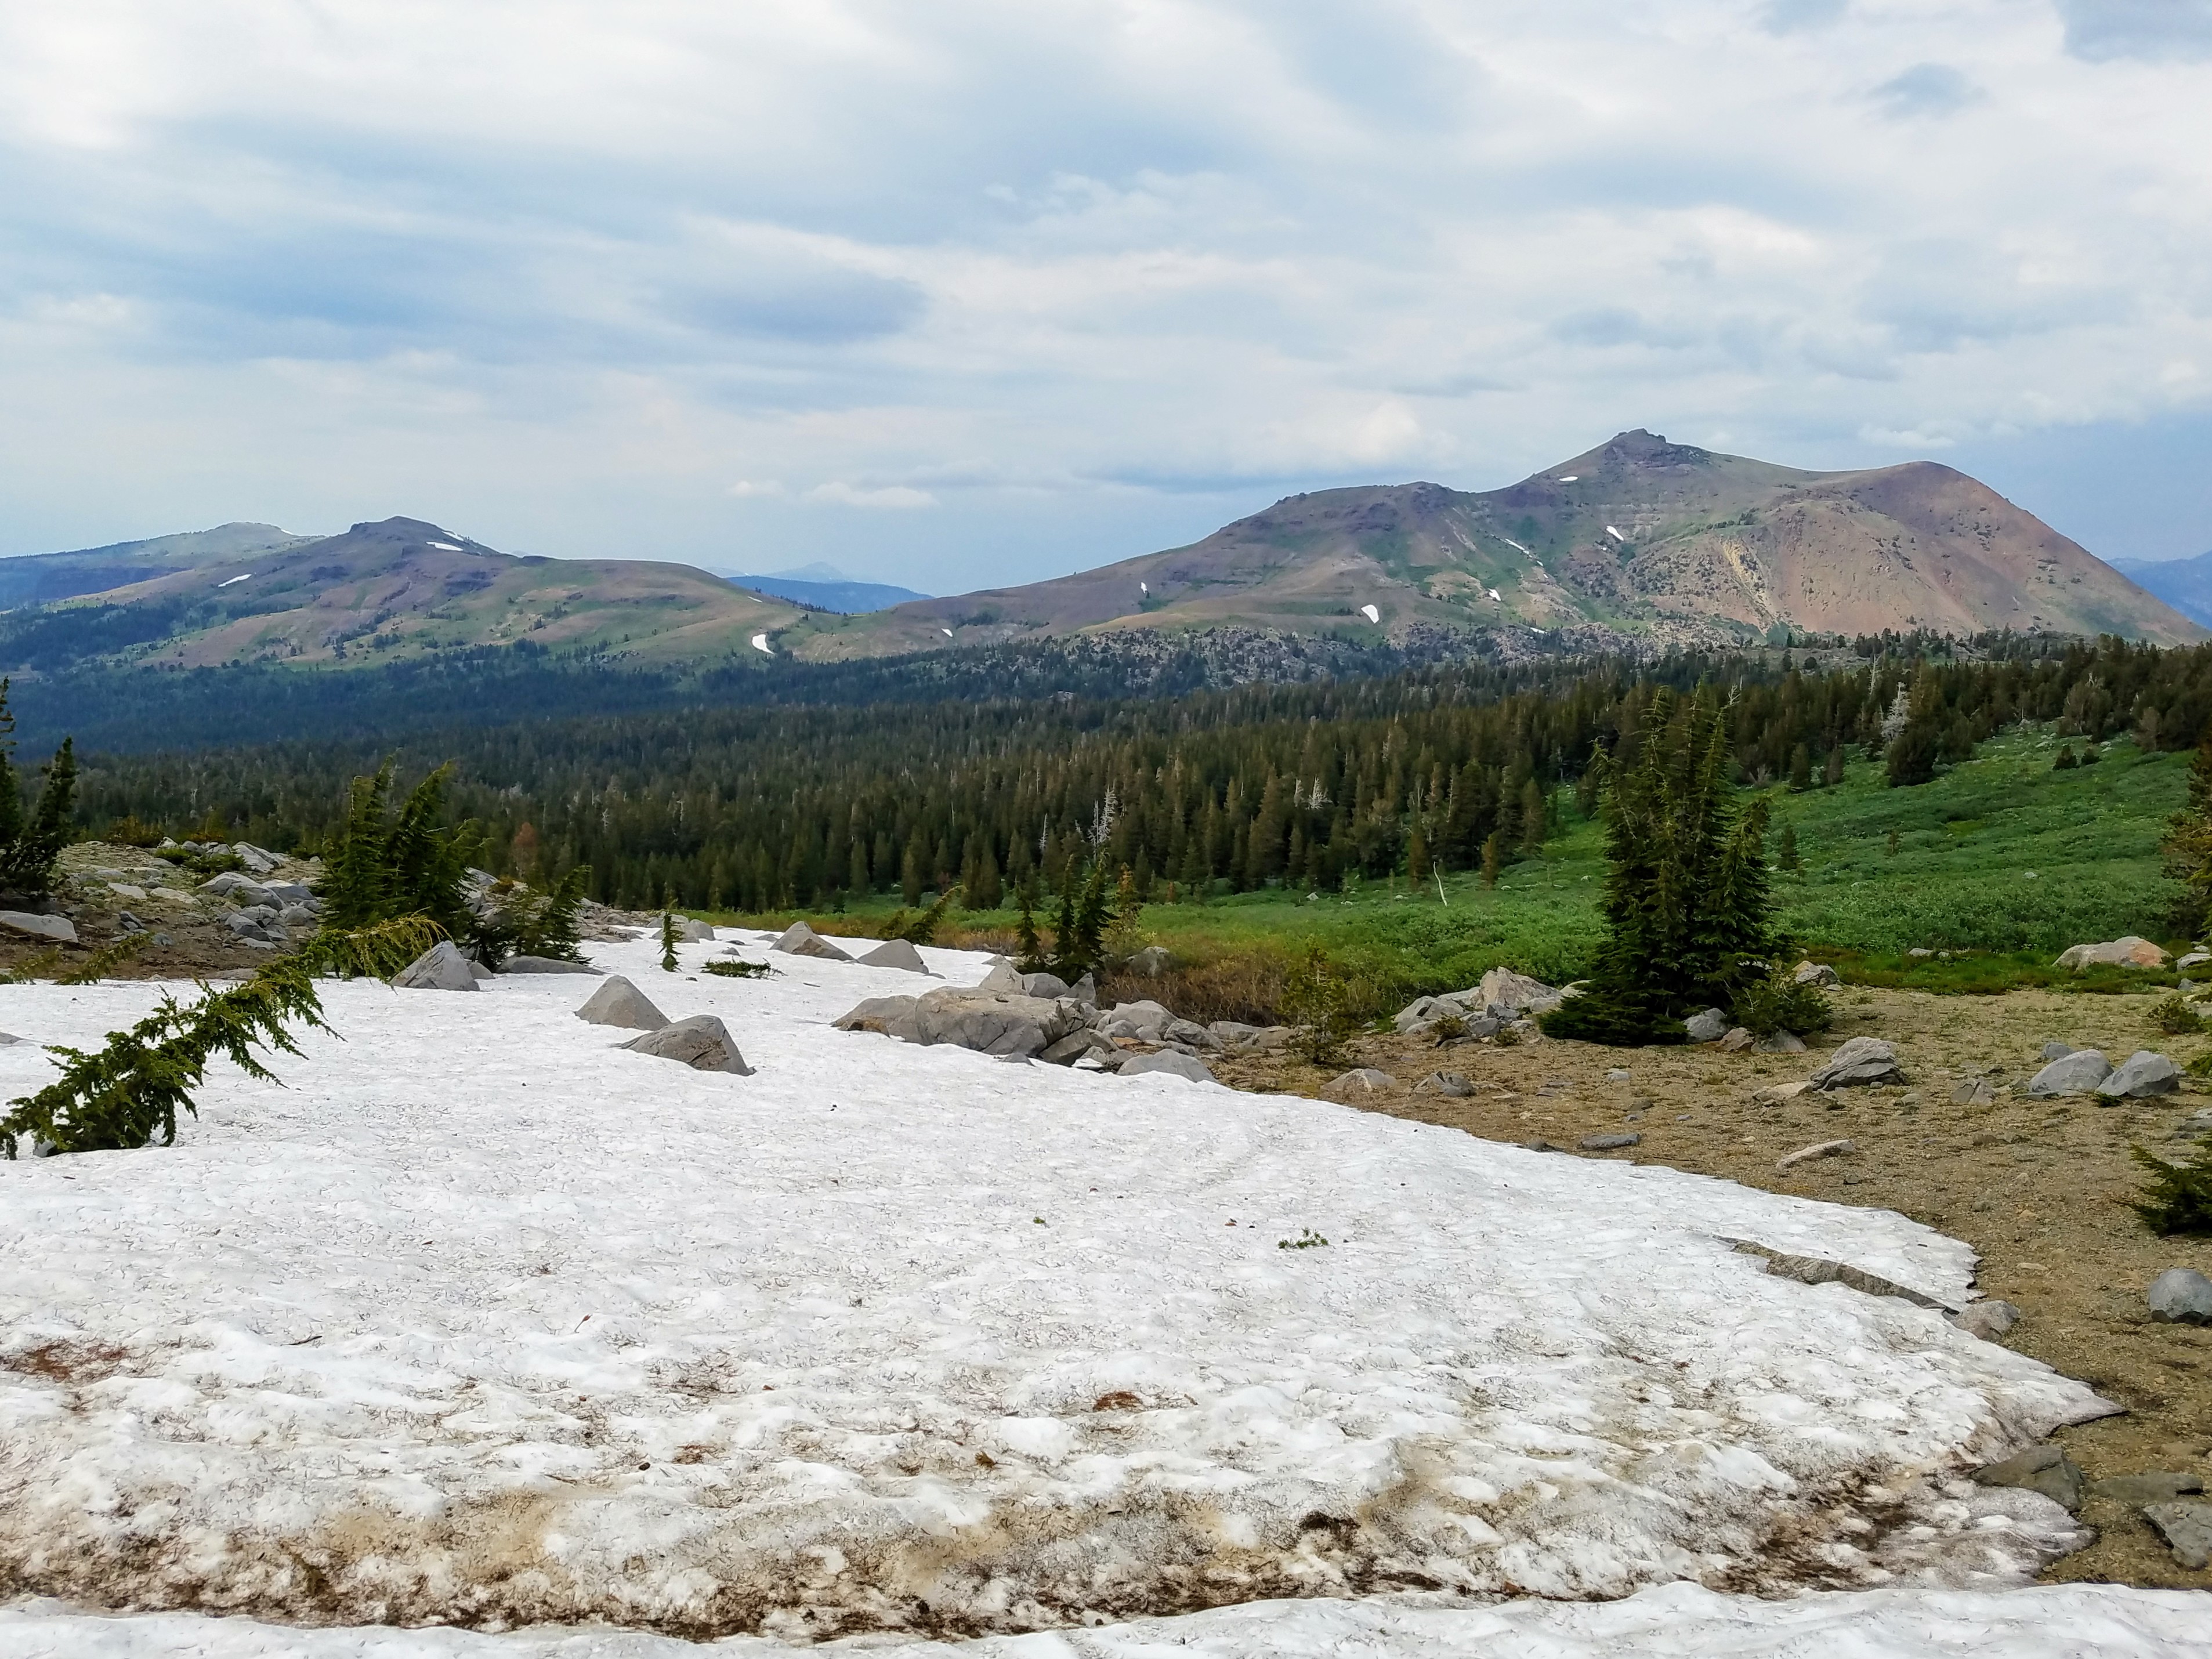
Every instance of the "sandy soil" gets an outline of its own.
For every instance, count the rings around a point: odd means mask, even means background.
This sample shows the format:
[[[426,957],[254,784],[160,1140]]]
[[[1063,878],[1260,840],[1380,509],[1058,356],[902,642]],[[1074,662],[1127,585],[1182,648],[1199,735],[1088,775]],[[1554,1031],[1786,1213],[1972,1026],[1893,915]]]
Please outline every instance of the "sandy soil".
[[[1349,1103],[1494,1139],[1548,1142],[1574,1155],[1656,1163],[1838,1203],[1895,1210],[1968,1243],[1983,1256],[1982,1290],[2020,1306],[2024,1316],[2005,1343],[2091,1384],[2128,1412],[2059,1436],[2091,1480],[2138,1472],[2179,1469],[2212,1480],[2212,1330],[2152,1322],[2142,1291],[2161,1269],[2181,1265],[2212,1273],[2212,1239],[2155,1237],[2128,1207],[2142,1184],[2130,1143],[2177,1161],[2193,1143],[2179,1136],[2181,1123],[2212,1099],[2202,1091],[2112,1107],[2087,1097],[2046,1102],[2016,1092],[2039,1066],[2041,1045],[2054,1039],[2119,1057],[2149,1047],[2186,1064],[2207,1041],[2160,1036],[2146,1018],[2153,998],[2020,992],[1995,999],[1849,989],[1838,995],[1838,1026],[1808,1055],[1723,1054],[1711,1048],[1621,1051],[1546,1039],[1509,1048],[1375,1035],[1353,1040],[1352,1062],[1391,1073],[1400,1086]],[[2051,1567],[2045,1577],[2212,1589],[2212,1572],[2183,1571],[2133,1507],[2091,1497],[2081,1513],[2100,1541]],[[1894,1043],[1910,1084],[1764,1105],[1753,1098],[1762,1088],[1804,1078],[1844,1036],[1877,1035]],[[1242,1088],[1346,1099],[1328,1089],[1335,1074],[1295,1060],[1214,1058],[1220,1080]],[[1411,1087],[1438,1068],[1462,1073],[1477,1088],[1472,1098],[1443,1098]],[[1778,1158],[1809,1144],[1848,1137],[1857,1150],[1776,1171]],[[1950,1097],[1961,1078],[1978,1073],[1997,1085],[1994,1106],[1960,1107]],[[1584,1136],[1639,1133],[1640,1145],[1609,1153],[1576,1151]]]

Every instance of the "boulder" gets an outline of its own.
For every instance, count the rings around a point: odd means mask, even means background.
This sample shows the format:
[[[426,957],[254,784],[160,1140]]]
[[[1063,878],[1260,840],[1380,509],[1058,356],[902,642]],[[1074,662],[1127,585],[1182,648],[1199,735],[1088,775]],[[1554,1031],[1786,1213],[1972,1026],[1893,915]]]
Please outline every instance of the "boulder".
[[[1020,975],[1018,988],[1019,994],[1030,997],[1052,1000],[1066,997],[1069,990],[1066,981],[1048,972],[1038,971]]]
[[[67,918],[21,912],[0,910],[0,929],[55,944],[76,944],[77,937],[75,927]]]
[[[1165,969],[1170,959],[1170,953],[1166,947],[1156,945],[1141,948],[1131,955],[1125,964],[1128,971],[1148,977],[1156,977]]]
[[[1476,992],[1484,1004],[1524,1013],[1534,1006],[1551,1001],[1561,994],[1556,990],[1534,979],[1500,966],[1484,974]]]
[[[1099,1029],[1109,1036],[1124,1034],[1146,1042],[1158,1042],[1176,1017],[1164,1006],[1154,1001],[1146,1000],[1115,1005],[1100,1017]],[[1125,1034],[1108,1028],[1115,1025],[1127,1028]]]
[[[2202,950],[2193,950],[2178,959],[2176,965],[2179,969],[2187,969],[2212,963],[2212,952]]]
[[[948,987],[913,997],[870,999],[834,1023],[839,1030],[872,1030],[923,1046],[949,1045],[1009,1059],[1036,1056],[1089,1024],[1089,1011],[1075,1002]]]
[[[241,842],[234,845],[231,849],[252,875],[260,876],[270,874],[277,868],[279,861],[276,856],[265,850]]]
[[[397,988],[413,988],[474,992],[478,988],[470,960],[449,940],[441,940],[394,975],[392,983]]]
[[[1037,1058],[1048,1064],[1072,1065],[1088,1055],[1095,1054],[1118,1066],[1122,1061],[1122,1052],[1109,1040],[1086,1028],[1073,1032],[1048,1045],[1038,1054]]]
[[[2041,1051],[2041,1058],[2046,1063],[2063,1058],[2075,1051],[2067,1043],[2054,1041],[2045,1044]]]
[[[1073,1000],[1094,1007],[1098,996],[1094,975],[1088,970],[1067,988],[1066,995]]]
[[[1958,1328],[1981,1340],[1995,1342],[2008,1334],[2021,1319],[2021,1310],[2013,1304],[2002,1300],[1989,1300],[1973,1303],[1953,1317],[1953,1322]]]
[[[501,973],[514,975],[577,975],[602,976],[603,971],[585,962],[527,955],[518,955],[507,957],[499,969]]]
[[[1751,1049],[1755,1041],[1748,1028],[1736,1026],[1729,1029],[1721,1038],[1719,1046],[1723,1052],[1736,1053]]]
[[[1126,1077],[1155,1074],[1164,1074],[1198,1083],[1214,1083],[1217,1079],[1205,1063],[1194,1057],[1172,1051],[1161,1052],[1132,1056],[1119,1067],[1119,1075]]]
[[[866,1000],[832,1023],[834,1029],[848,1031],[862,1031],[889,1035],[890,1022],[911,1017],[916,1000],[915,996],[895,996]]]
[[[2070,1052],[2046,1064],[2028,1081],[2026,1092],[2033,1097],[2047,1097],[2092,1092],[2111,1074],[2112,1068],[2100,1050],[2088,1049]]]
[[[678,939],[686,942],[713,943],[716,937],[715,931],[710,924],[692,918],[678,917],[674,919],[676,934]]]
[[[2179,1565],[2190,1571],[2202,1571],[2212,1563],[2212,1504],[2180,1500],[2145,1504],[2142,1512],[2165,1540]]]
[[[288,905],[279,915],[276,921],[289,930],[298,929],[312,929],[315,927],[317,919],[314,913],[303,905]]]
[[[1431,1073],[1415,1085],[1413,1092],[1417,1094],[1433,1094],[1443,1097],[1461,1098],[1471,1097],[1474,1091],[1473,1084],[1463,1073],[1449,1071],[1440,1071]]]
[[[1729,1029],[1729,1022],[1725,1012],[1718,1008],[1710,1008],[1688,1018],[1684,1024],[1690,1041],[1698,1043],[1717,1042],[1726,1036]]]
[[[1420,1027],[1431,1024],[1443,1014],[1449,1013],[1457,1017],[1461,1012],[1457,1004],[1449,1004],[1435,996],[1424,996],[1417,999],[1398,1012],[1394,1018],[1395,1029],[1401,1034],[1410,1033]]]
[[[307,905],[318,902],[310,889],[304,884],[297,882],[281,881],[266,884],[262,889],[273,901],[284,904]]]
[[[853,959],[845,951],[817,934],[804,921],[794,922],[769,947],[772,950],[811,958],[848,962]]]
[[[753,1073],[719,1017],[702,1014],[669,1024],[619,1045],[628,1050],[678,1060],[696,1070],[726,1073],[746,1077]]]
[[[1810,986],[1820,988],[1832,988],[1840,985],[1840,976],[1833,966],[1806,960],[1798,963],[1792,975],[1793,983],[1801,986]]]
[[[1826,1065],[1815,1071],[1808,1080],[1815,1090],[1826,1091],[1886,1083],[1901,1084],[1906,1080],[1890,1043],[1881,1039],[1863,1036],[1850,1038],[1838,1047]]]
[[[882,942],[857,958],[859,964],[924,975],[931,974],[918,950],[911,942],[902,939],[893,939]]]
[[[468,963],[472,978],[480,984],[491,980],[495,977],[494,972],[475,958],[469,957]]]
[[[611,975],[576,1011],[578,1018],[591,1023],[646,1031],[656,1030],[670,1024],[667,1018],[623,975]]]
[[[1765,1053],[1805,1053],[1808,1046],[1794,1033],[1778,1030],[1766,1036],[1758,1039],[1753,1046],[1755,1052]]]
[[[2060,1446],[2047,1443],[2033,1446],[2014,1456],[1971,1472],[1971,1480],[1985,1486],[2019,1488],[2036,1492],[2059,1504],[2070,1513],[2079,1510],[2086,1489],[2083,1474]]]
[[[2079,945],[2066,950],[2057,958],[2054,966],[2078,972],[2093,965],[2134,966],[2155,969],[2166,965],[2169,954],[2152,942],[2133,935],[2105,943]]]
[[[976,988],[983,991],[1021,994],[1024,975],[1010,963],[1000,962],[994,964]]]
[[[2151,1316],[2154,1322],[2203,1325],[2212,1324],[2212,1280],[2192,1268],[2173,1267],[2162,1272],[2150,1285],[2145,1296]]]
[[[1359,1067],[1339,1075],[1329,1083],[1324,1091],[1325,1097],[1332,1099],[1367,1097],[1397,1088],[1397,1079],[1390,1074],[1374,1067]]]
[[[2179,1089],[2182,1074],[2180,1068],[2168,1058],[2151,1051],[2137,1051],[2095,1086],[2095,1093],[2111,1099],[2144,1098],[2174,1092]]]

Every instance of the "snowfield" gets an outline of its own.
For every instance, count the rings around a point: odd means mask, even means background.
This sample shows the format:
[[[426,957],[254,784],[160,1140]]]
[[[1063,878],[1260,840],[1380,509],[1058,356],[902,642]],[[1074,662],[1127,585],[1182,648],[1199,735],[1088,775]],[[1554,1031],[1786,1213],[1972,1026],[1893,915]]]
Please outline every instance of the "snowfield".
[[[1158,1652],[1579,1653],[2082,1651],[1956,1632],[2105,1620],[2111,1653],[2166,1652],[2186,1597],[2085,1589],[1995,1595],[2075,1538],[2069,1517],[2039,1496],[1972,1486],[1960,1472],[2103,1407],[2086,1389],[1904,1301],[1769,1276],[1723,1238],[1846,1261],[1956,1305],[1972,1296],[1966,1248],[1898,1216],[1773,1196],[1675,1172],[1532,1152],[1316,1102],[1017,1064],[828,1028],[858,1000],[916,986],[897,971],[781,957],[764,982],[668,975],[641,945],[593,947],[674,1018],[720,1014],[757,1074],[694,1073],[572,1017],[594,981],[518,975],[472,995],[331,985],[332,1036],[309,1037],[274,1088],[224,1073],[172,1147],[0,1164],[0,1586],[81,1607],[234,1613],[234,1620],[99,1619],[34,1601],[0,1618],[9,1653],[657,1654],[678,1650],[644,1635],[288,1631],[252,1625],[605,1624],[700,1638],[740,1632],[789,1644],[871,1629],[963,1637],[1224,1608],[1195,1619],[995,1643],[1006,1656]],[[158,987],[0,987],[0,1029],[87,1047],[149,1007]],[[0,1049],[0,1096],[35,1087],[52,1063],[31,1045]],[[1767,1603],[1707,1593],[1887,1585],[1883,1593]],[[1612,1607],[1448,1608],[1471,1597],[1616,1598]],[[952,983],[981,979],[980,957],[926,952]],[[1652,1645],[1652,1621],[1707,1633],[1698,1648]],[[1958,1628],[1911,1647],[1881,1632]],[[685,946],[687,972],[722,947]]]

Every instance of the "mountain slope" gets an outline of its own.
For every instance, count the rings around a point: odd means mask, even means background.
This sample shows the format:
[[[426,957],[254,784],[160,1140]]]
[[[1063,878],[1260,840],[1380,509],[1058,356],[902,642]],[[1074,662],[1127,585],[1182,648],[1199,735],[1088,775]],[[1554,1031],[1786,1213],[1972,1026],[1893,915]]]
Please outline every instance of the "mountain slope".
[[[1637,430],[1501,490],[1466,494],[1427,483],[1330,490],[1287,498],[1195,544],[1042,583],[904,605],[866,618],[811,618],[777,641],[805,658],[836,658],[1073,633],[1231,624],[1402,642],[1431,631],[1524,628],[1680,644],[1743,641],[1778,628],[1848,635],[1918,628],[1960,634],[1998,628],[2194,641],[2206,631],[1976,480],[1924,461],[1863,471],[1810,472],[1705,451]]]
[[[2112,562],[2136,584],[2199,623],[2212,627],[2212,551],[2192,557],[2166,561],[2117,560]]]
[[[44,604],[146,580],[159,575],[211,562],[279,551],[313,539],[269,525],[234,522],[205,531],[180,533],[84,550],[0,559],[0,610]]]
[[[453,648],[528,641],[539,647],[614,653],[647,665],[691,661],[750,651],[753,637],[787,626],[805,614],[787,602],[744,592],[708,573],[679,564],[616,560],[572,561],[508,556],[413,519],[396,518],[264,553],[221,557],[27,614],[0,639],[0,666],[106,655],[148,665],[193,667],[239,663],[342,664],[393,661]]]
[[[891,585],[866,582],[839,577],[801,577],[786,574],[732,574],[726,579],[740,588],[784,599],[809,607],[839,614],[862,614],[884,610],[900,604],[929,597],[916,591]]]

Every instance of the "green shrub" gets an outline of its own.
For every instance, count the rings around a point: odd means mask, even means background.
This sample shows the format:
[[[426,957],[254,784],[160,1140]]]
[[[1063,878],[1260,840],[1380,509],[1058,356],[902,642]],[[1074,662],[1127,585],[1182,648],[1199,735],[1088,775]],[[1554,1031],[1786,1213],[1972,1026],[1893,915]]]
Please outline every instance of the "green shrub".
[[[702,971],[714,976],[738,978],[759,978],[771,976],[775,971],[769,963],[725,959],[703,963]]]
[[[2201,1033],[2205,1028],[2204,1019],[2197,1009],[2179,994],[2165,997],[2148,1012],[2148,1018],[2157,1030],[2167,1035],[2185,1035]]]
[[[1729,1006],[1733,1021],[1759,1038],[1771,1036],[1779,1030],[1802,1036],[1827,1030],[1833,1024],[1833,1012],[1826,997],[1816,986],[1796,984],[1789,970],[1778,968],[1764,977],[1750,981],[1741,988]]]
[[[1345,1044],[1361,1024],[1349,986],[1320,947],[1314,945],[1293,968],[1286,978],[1282,1001],[1284,1012],[1294,1027],[1290,1047],[1314,1066],[1337,1066],[1348,1059]]]
[[[2152,1231],[2160,1234],[2212,1234],[2212,1146],[2200,1150],[2188,1164],[2167,1164],[2138,1146],[2131,1148],[2132,1156],[2154,1178],[2133,1208]]]

